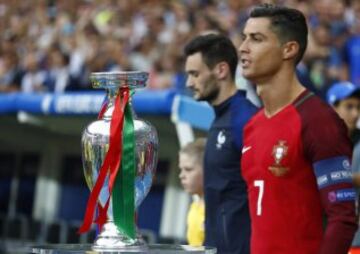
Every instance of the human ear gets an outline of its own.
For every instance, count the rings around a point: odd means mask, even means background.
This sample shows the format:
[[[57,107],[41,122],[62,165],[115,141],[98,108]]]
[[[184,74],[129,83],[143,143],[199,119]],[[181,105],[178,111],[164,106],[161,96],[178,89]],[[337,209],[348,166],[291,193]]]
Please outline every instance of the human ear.
[[[299,51],[299,44],[297,42],[293,41],[288,41],[290,42],[286,42],[283,47],[283,59],[285,60],[289,60],[295,58],[296,58],[297,55]]]
[[[217,64],[215,68],[215,74],[218,79],[225,79],[228,75],[229,71],[229,67],[227,63],[225,62],[221,62]]]

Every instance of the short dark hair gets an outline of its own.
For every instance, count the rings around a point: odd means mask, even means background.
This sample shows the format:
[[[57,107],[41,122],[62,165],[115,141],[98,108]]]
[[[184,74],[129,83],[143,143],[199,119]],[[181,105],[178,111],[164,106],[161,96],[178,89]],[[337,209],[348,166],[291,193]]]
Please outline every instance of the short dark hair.
[[[196,53],[200,52],[206,65],[211,69],[215,67],[219,62],[225,61],[229,66],[231,74],[232,79],[235,79],[235,75],[238,62],[238,58],[237,51],[234,45],[230,39],[223,35],[219,34],[208,34],[204,35],[200,35],[191,40],[185,47],[184,52],[185,56],[187,57]]]
[[[303,56],[307,46],[308,29],[305,17],[301,11],[283,6],[271,5],[273,4],[261,4],[254,7],[251,11],[249,16],[252,18],[263,17],[269,17],[271,24],[271,28],[277,36],[281,43],[292,41],[296,41],[299,45],[299,51],[295,61],[296,64],[299,63]]]

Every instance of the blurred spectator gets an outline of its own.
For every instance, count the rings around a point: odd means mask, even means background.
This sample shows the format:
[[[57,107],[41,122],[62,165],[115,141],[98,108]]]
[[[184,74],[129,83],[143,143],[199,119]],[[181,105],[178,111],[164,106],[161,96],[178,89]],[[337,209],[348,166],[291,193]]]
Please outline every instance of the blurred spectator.
[[[357,123],[359,119],[360,115],[360,88],[349,82],[341,82],[337,83],[330,87],[327,94],[327,100],[330,105],[332,105],[335,110],[338,114],[344,121],[347,127],[349,132],[349,136],[354,146],[352,159],[353,179],[354,184],[357,188],[357,192],[356,207],[359,214],[359,205],[360,171],[360,131],[357,127]],[[354,238],[353,243],[354,246],[359,246],[360,242],[360,231],[358,230]]]
[[[330,70],[333,64],[333,58],[337,58],[336,52],[331,45],[330,26],[326,23],[319,23],[317,27],[313,29],[310,36],[309,45],[309,50],[306,57],[305,64],[308,66],[310,78],[314,85],[318,93],[324,97],[328,86],[331,84],[336,77],[332,76]]]
[[[352,0],[349,10],[348,9],[347,21],[350,26],[350,30],[351,34],[350,38],[348,38],[346,45],[346,49],[345,54],[349,67],[349,72],[350,80],[356,85],[360,86],[360,1],[356,0]]]
[[[23,73],[19,66],[19,61],[17,56],[15,52],[5,52],[2,54],[2,58],[0,62],[0,92],[7,92],[16,91],[20,89],[20,86]]]
[[[39,60],[35,54],[36,53],[30,52],[25,56],[24,61],[24,66],[25,74],[22,80],[21,85],[21,90],[24,92],[36,92],[45,91],[44,83],[46,78],[46,74],[45,71],[41,71],[39,68]]]
[[[357,121],[359,120],[360,112],[360,88],[349,82],[339,82],[331,86],[327,93],[327,101],[344,121],[347,127],[351,141],[355,146],[360,140],[360,131],[357,127]]]
[[[131,1],[113,0],[91,1],[87,0],[71,1],[62,0],[52,1],[48,0],[40,1],[7,1],[0,2],[0,92],[16,91],[23,87],[24,91],[32,92],[77,90],[90,88],[88,77],[91,71],[123,71],[138,70],[149,71],[153,76],[150,80],[149,89],[163,89],[171,87],[184,89],[184,75],[181,71],[181,56],[182,48],[189,39],[200,33],[215,31],[226,34],[237,44],[243,23],[252,5],[262,2],[270,2],[289,5],[302,10],[307,16],[310,27],[309,47],[303,62],[299,66],[299,76],[306,81],[310,89],[323,96],[331,83],[350,79],[356,84],[360,85],[360,58],[358,54],[360,26],[360,2],[356,0],[320,0],[316,1],[292,0],[257,0],[195,1],[135,0]],[[57,44],[58,52],[52,49]]]
[[[65,91],[70,82],[69,63],[69,56],[56,47],[53,47],[48,54],[48,69],[46,72],[46,76],[44,84],[46,90],[52,92],[61,92]]]

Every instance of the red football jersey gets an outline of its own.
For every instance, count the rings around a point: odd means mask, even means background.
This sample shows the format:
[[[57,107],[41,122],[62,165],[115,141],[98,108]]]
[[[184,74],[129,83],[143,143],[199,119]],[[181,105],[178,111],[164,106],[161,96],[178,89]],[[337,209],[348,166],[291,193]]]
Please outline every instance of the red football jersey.
[[[247,183],[252,225],[251,254],[290,254],[344,253],[338,250],[348,248],[344,245],[349,245],[356,229],[354,203],[355,193],[352,187],[349,160],[351,156],[351,147],[345,125],[338,117],[335,112],[318,98],[306,91],[292,104],[288,106],[270,118],[266,117],[263,110],[259,111],[249,122],[244,129],[244,144],[242,152],[242,174]],[[336,234],[344,234],[345,239],[341,245],[328,243],[323,247],[323,239],[331,241]],[[323,233],[323,211],[324,207],[329,219],[329,232]],[[338,226],[333,220],[349,222],[350,227]],[[340,171],[340,178],[331,177]]]

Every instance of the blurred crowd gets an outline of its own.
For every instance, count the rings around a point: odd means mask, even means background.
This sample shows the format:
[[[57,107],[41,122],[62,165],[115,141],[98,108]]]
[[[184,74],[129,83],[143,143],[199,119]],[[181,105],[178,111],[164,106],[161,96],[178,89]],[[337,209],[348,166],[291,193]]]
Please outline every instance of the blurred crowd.
[[[148,89],[162,89],[173,87],[180,89],[184,88],[186,76],[183,72],[183,46],[193,36],[209,30],[219,31],[228,35],[237,46],[241,41],[241,28],[252,5],[264,2],[284,4],[302,10],[307,17],[310,29],[308,50],[303,61],[298,67],[298,72],[301,78],[312,90],[323,96],[330,85],[336,81],[349,80],[360,86],[360,61],[356,54],[360,54],[360,11],[360,0],[319,0],[315,1],[287,0],[277,1],[243,0],[86,0],[69,1],[65,0],[14,0],[10,1],[0,0],[0,92],[22,91],[27,92],[57,92],[90,89],[89,73],[99,71],[122,71],[139,70],[151,72]]]

